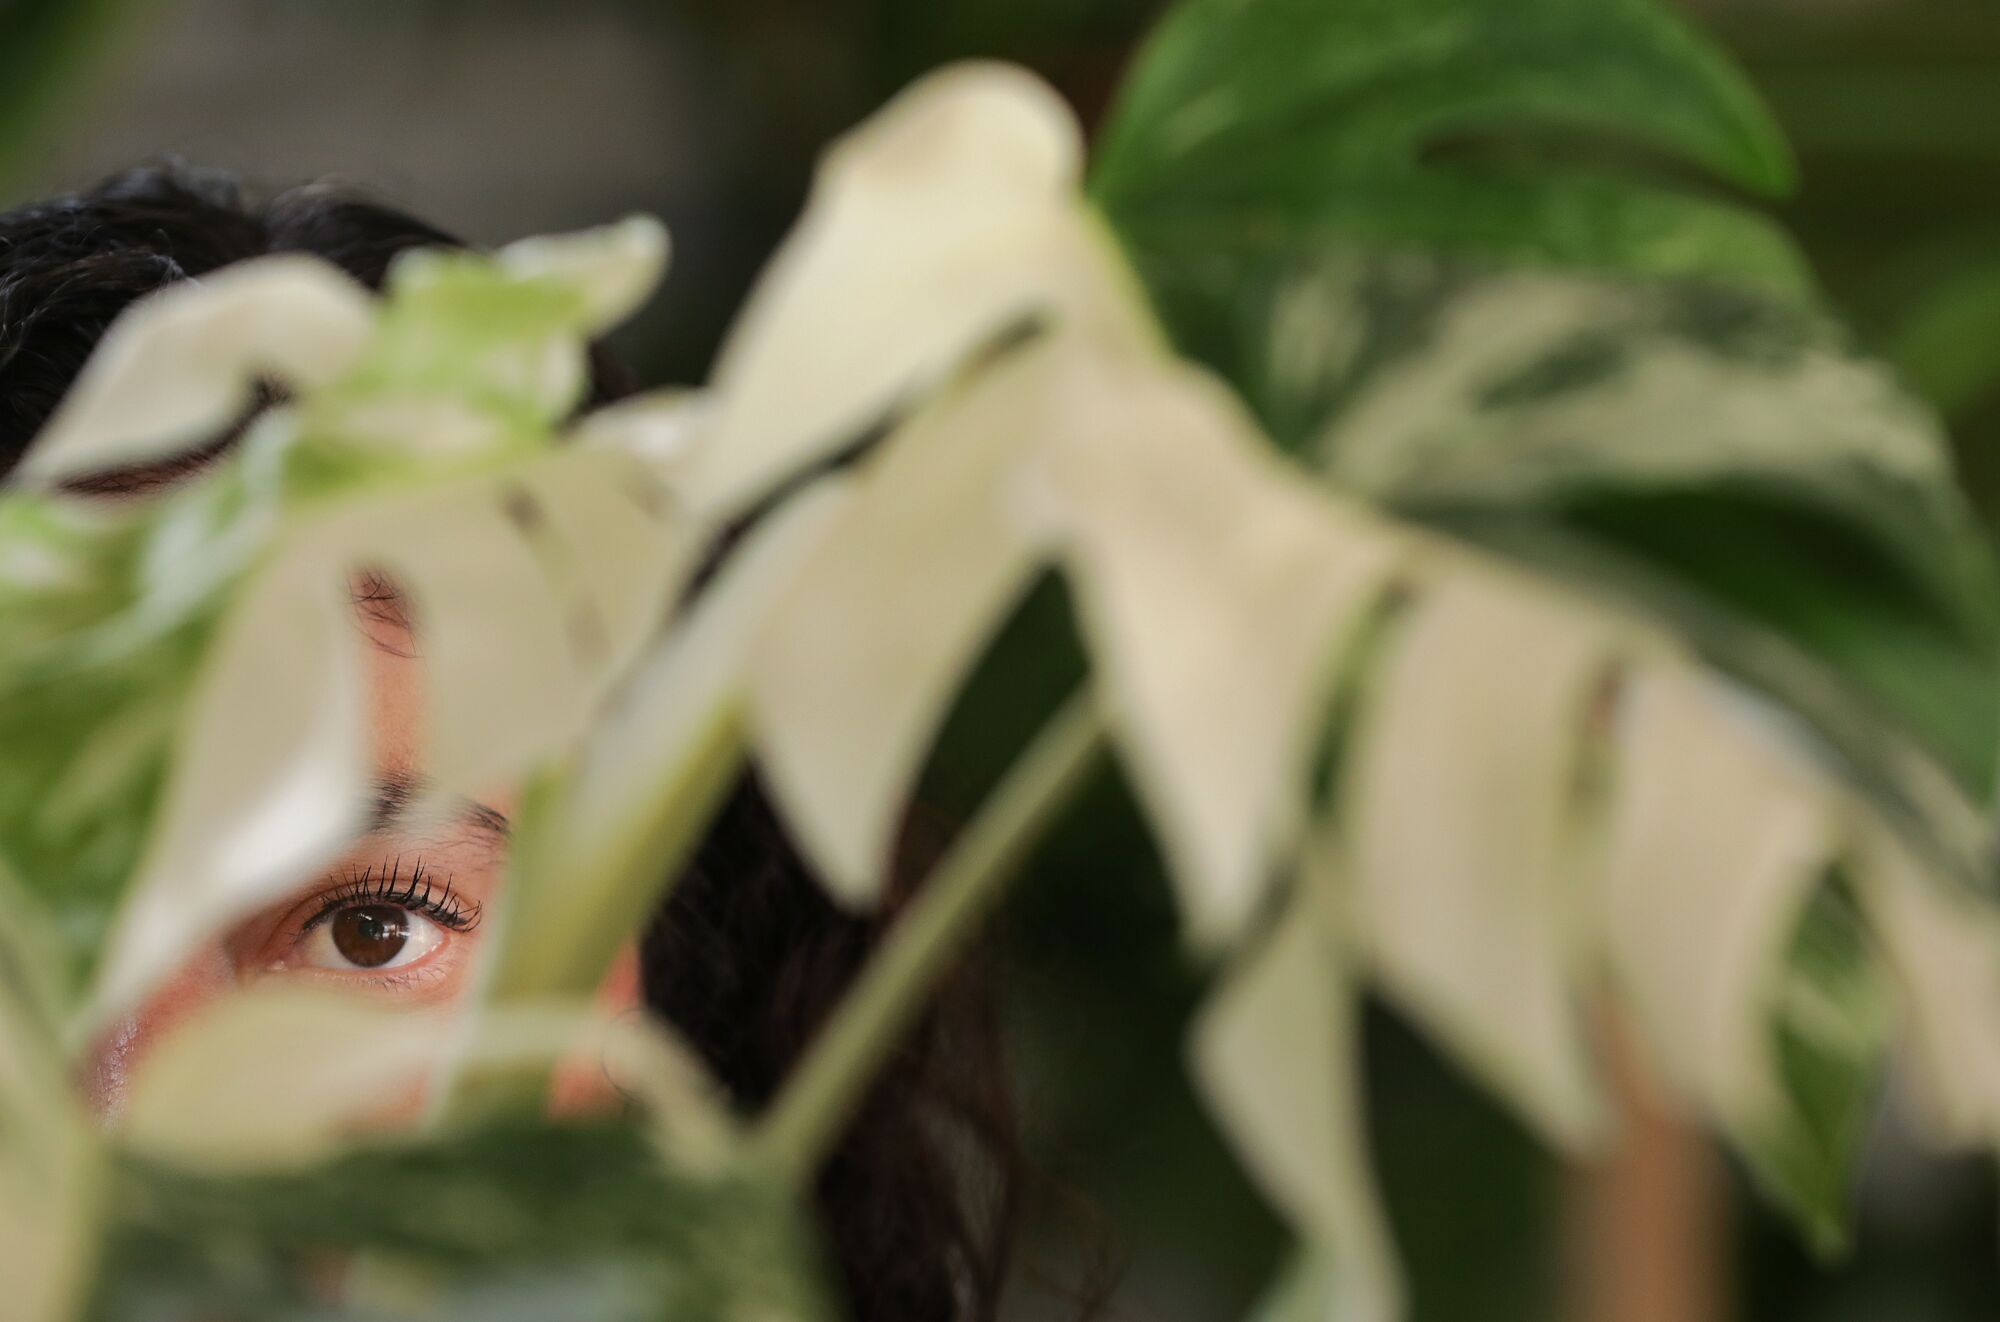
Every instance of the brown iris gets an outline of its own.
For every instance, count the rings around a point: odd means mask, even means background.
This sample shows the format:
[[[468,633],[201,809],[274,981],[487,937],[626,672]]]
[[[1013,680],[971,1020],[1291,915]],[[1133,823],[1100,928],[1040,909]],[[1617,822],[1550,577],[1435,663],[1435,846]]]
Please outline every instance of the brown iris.
[[[332,918],[330,926],[333,944],[342,957],[358,967],[377,968],[389,963],[403,950],[412,934],[408,911],[395,905],[377,904],[344,908]]]

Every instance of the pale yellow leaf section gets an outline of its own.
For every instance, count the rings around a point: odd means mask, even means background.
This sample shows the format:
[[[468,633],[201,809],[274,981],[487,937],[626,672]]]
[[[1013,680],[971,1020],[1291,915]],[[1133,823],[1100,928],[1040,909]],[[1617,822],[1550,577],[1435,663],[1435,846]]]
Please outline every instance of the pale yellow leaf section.
[[[602,1019],[580,1005],[517,1007],[475,1018],[438,1010],[416,1010],[364,995],[267,984],[235,993],[175,1030],[148,1055],[113,1123],[120,1142],[149,1155],[211,1171],[248,1172],[303,1168],[334,1155],[362,1135],[404,1128],[423,1118],[425,1104],[447,1062],[494,1068],[576,1062],[660,1119],[663,1138],[702,1156],[710,1146],[727,1141],[716,1090],[696,1064],[639,1018]]]
[[[374,331],[373,297],[360,285],[325,262],[299,255],[280,255],[232,266],[208,277],[176,284],[135,304],[110,330],[19,467],[21,477],[51,483],[96,471],[165,460],[225,429],[251,404],[255,382],[268,378],[302,391],[334,380],[354,363]]]
[[[1589,705],[1605,679],[1614,642],[1603,619],[1518,577],[1458,566],[1425,588],[1395,624],[1391,643],[1368,683],[1342,775],[1338,810],[1349,849],[1364,945],[1388,993],[1518,1106],[1550,1141],[1575,1148],[1593,1140],[1603,1120],[1572,987],[1586,958],[1581,866],[1571,820]]]
[[[493,255],[501,270],[519,278],[554,281],[576,290],[584,302],[584,329],[592,335],[610,329],[630,317],[657,288],[666,271],[671,249],[667,229],[654,216],[636,215],[614,224],[569,234],[531,237],[507,245]]]
[[[151,840],[111,934],[92,1014],[116,1014],[172,969],[190,947],[331,860],[362,824],[370,797],[369,730],[356,654],[365,643],[351,604],[351,585],[362,570],[386,573],[406,597],[427,680],[424,775],[438,796],[489,793],[575,740],[659,625],[700,544],[700,530],[668,499],[651,467],[622,451],[594,449],[559,451],[510,470],[394,493],[330,513],[298,530],[238,600],[202,670]]]
[[[845,488],[828,481],[793,499],[752,532],[695,602],[687,617],[649,649],[614,696],[579,751],[573,777],[550,821],[544,824],[527,877],[536,883],[509,897],[504,965],[495,971],[494,985],[503,990],[560,987],[601,957],[607,940],[621,942],[657,894],[659,852],[677,847],[708,806],[717,775],[733,776],[739,764],[737,744],[747,655],[787,587],[843,508]],[[648,884],[642,895],[631,895],[634,884]]]
[[[1024,70],[972,63],[927,76],[831,149],[823,160],[803,219],[764,274],[725,344],[712,382],[714,427],[690,479],[701,499],[723,509],[742,509],[787,475],[855,439],[906,400],[949,375],[969,353],[1031,317],[1044,316],[1146,341],[1156,336],[1118,265],[1110,242],[1084,214],[1078,192],[1083,147],[1078,127],[1057,93]]]
[[[1012,473],[1035,445],[1057,443],[1074,429],[1071,362],[1055,344],[1038,343],[1018,352],[924,410],[892,436],[861,474],[855,497],[786,595],[754,657],[749,677],[755,735],[763,767],[834,895],[851,906],[873,902],[881,892],[906,798],[938,727],[969,669],[1034,574],[1038,552],[1010,497]]]
[[[1277,926],[1238,959],[1200,1013],[1192,1030],[1190,1070],[1199,1090],[1247,1172],[1314,1251],[1327,1270],[1314,1273],[1307,1288],[1323,1294],[1324,1309],[1304,1314],[1334,1322],[1394,1322],[1403,1312],[1403,1288],[1369,1167],[1360,1075],[1359,990],[1326,910],[1335,879],[1307,871]]]
[[[1212,948],[1239,933],[1267,888],[1271,859],[1303,817],[1300,780],[1346,640],[1378,602],[1412,547],[1408,539],[1369,512],[1318,489],[1277,459],[1234,397],[1204,374],[1160,359],[1101,352],[1080,345],[1063,357],[1064,432],[1027,488],[1031,510],[1054,542],[1073,585],[1108,717],[1166,852],[1192,941]]]
[[[13,987],[0,1000],[0,1309],[11,1322],[71,1322],[88,1296],[98,1235],[97,1218],[103,1191],[100,1144],[74,1100],[47,1038],[27,1017]]]
[[[317,554],[292,554],[269,565],[250,582],[220,630],[183,717],[183,731],[147,846],[109,934],[91,1006],[97,1021],[131,1006],[206,936],[330,860],[365,819],[369,773],[368,731],[357,649],[365,644],[351,615],[348,582]]]
[[[1837,850],[1835,805],[1830,785],[1785,744],[1768,711],[1689,666],[1662,661],[1635,670],[1625,687],[1616,742],[1615,796],[1602,889],[1604,936],[1614,973],[1668,1081],[1739,1133],[1769,1119],[1778,1101],[1767,1010],[1777,967],[1807,899]]]
[[[2000,1141],[2000,916],[1989,901],[1972,896],[1923,866],[1879,825],[1863,835],[1855,857],[1864,900],[1899,994],[1901,1023],[1910,1040],[1922,1103],[1939,1139],[1954,1145],[1989,1148]]]
[[[442,793],[480,793],[528,771],[537,760],[571,740],[600,707],[613,683],[626,673],[644,644],[663,626],[676,588],[699,552],[702,529],[676,504],[650,464],[622,451],[563,449],[502,475],[484,475],[439,489],[384,497],[337,519],[320,534],[330,572],[386,571],[407,596],[426,673],[440,678],[427,693],[430,726],[426,772]]]

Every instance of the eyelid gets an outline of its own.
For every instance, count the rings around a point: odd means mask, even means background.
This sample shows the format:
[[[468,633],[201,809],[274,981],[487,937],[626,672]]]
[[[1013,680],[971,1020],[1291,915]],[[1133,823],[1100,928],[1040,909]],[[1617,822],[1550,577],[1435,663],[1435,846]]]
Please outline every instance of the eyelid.
[[[410,910],[455,933],[466,933],[479,926],[484,906],[455,891],[449,874],[440,885],[420,856],[413,859],[406,873],[404,856],[397,855],[385,866],[350,866],[347,879],[318,896],[308,917],[296,929],[301,940],[341,910],[363,904],[390,904]]]

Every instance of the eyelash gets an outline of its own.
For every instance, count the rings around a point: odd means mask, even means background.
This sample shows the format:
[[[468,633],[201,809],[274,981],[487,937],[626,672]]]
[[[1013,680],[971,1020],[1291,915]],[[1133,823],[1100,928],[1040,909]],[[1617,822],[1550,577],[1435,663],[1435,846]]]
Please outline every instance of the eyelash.
[[[414,861],[406,879],[403,860],[399,855],[387,868],[350,866],[347,879],[321,896],[317,907],[298,930],[301,938],[343,909],[368,904],[389,904],[416,912],[446,929],[460,933],[469,932],[480,924],[482,905],[455,893],[448,875],[441,890],[420,858]]]

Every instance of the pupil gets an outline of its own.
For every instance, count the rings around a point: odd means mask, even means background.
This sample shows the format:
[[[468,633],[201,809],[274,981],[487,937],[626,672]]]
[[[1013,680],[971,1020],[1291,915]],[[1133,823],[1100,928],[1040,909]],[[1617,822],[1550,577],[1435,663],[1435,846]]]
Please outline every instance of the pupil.
[[[359,967],[372,968],[387,964],[404,948],[410,936],[408,916],[403,909],[392,905],[371,905],[344,909],[332,919],[332,938],[336,948],[345,959]]]

